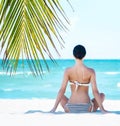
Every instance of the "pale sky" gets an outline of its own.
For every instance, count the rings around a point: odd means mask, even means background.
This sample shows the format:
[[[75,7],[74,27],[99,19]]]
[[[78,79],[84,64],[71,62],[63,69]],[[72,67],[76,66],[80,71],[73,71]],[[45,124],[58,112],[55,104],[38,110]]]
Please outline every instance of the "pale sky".
[[[86,47],[87,53],[86,58],[91,59],[97,58],[98,59],[120,59],[120,11],[120,0],[69,0],[74,8],[74,13],[68,4],[64,0],[63,5],[64,5],[65,11],[69,18],[71,22],[71,25],[69,26],[69,30],[66,34],[62,34],[66,42],[65,44],[65,48],[61,51],[60,50],[61,56],[61,58],[73,58],[72,53],[73,47],[78,44],[82,44]]]
[[[69,0],[71,2],[73,9],[74,7],[74,13],[72,10],[67,2],[66,3],[67,0],[60,0],[65,11],[67,15],[70,20],[70,26],[68,26],[69,32],[68,30],[65,34],[64,32],[61,33],[66,43],[64,44],[65,48],[61,50],[58,46],[59,53],[60,51],[61,56],[60,58],[73,58],[72,51],[74,46],[78,44],[82,44],[86,47],[87,53],[86,58],[89,59],[120,59],[120,10],[120,0]],[[55,58],[59,58],[59,57],[54,54],[56,53],[53,53]]]

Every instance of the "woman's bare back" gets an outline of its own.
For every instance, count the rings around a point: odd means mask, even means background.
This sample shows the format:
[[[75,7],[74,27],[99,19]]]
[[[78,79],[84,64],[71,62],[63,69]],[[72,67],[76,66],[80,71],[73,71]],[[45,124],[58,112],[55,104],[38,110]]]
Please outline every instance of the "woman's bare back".
[[[70,103],[86,103],[90,102],[90,99],[88,94],[90,79],[91,79],[92,69],[87,67],[84,65],[76,65],[72,67],[67,69],[68,73],[69,79],[71,90],[71,96],[69,100]],[[80,84],[82,85],[77,85],[76,86],[75,82],[78,82]],[[84,83],[84,87],[83,85]],[[77,86],[77,88],[75,87]]]

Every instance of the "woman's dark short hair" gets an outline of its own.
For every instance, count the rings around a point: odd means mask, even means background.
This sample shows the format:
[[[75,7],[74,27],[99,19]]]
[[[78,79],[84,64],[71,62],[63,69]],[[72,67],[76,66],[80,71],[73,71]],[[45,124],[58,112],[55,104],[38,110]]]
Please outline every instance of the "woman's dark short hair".
[[[84,46],[80,45],[78,45],[74,47],[73,52],[74,57],[78,59],[82,59],[86,54],[86,50]]]

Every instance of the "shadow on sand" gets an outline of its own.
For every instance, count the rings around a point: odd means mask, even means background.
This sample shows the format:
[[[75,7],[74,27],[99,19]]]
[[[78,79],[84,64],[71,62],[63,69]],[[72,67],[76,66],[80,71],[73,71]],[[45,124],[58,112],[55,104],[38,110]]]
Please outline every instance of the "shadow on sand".
[[[120,114],[120,111],[110,111],[110,113],[116,114]]]
[[[24,113],[26,114],[30,114],[37,113],[41,113],[54,114],[64,114],[65,112],[60,111],[52,113],[48,111],[47,113],[47,111],[35,110],[30,110]]]
[[[35,110],[30,110],[24,113],[27,114],[31,114],[36,113],[40,113],[53,114],[65,114],[65,112],[59,111],[52,113],[48,111],[47,113],[47,111]],[[120,111],[109,111],[108,115],[109,114],[120,114]],[[96,111],[98,112],[94,112],[91,114],[101,114],[100,110]],[[83,114],[81,113],[75,113],[78,114]]]
[[[108,111],[108,114],[120,114],[120,111]],[[100,110],[96,110],[98,111],[93,113],[97,113],[97,114],[102,112]]]

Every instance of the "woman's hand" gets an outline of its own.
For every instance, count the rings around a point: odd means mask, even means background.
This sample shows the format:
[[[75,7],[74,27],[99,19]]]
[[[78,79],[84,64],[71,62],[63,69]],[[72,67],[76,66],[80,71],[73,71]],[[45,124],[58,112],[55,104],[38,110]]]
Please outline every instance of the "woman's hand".
[[[56,109],[54,108],[50,110],[50,113],[54,113]]]

